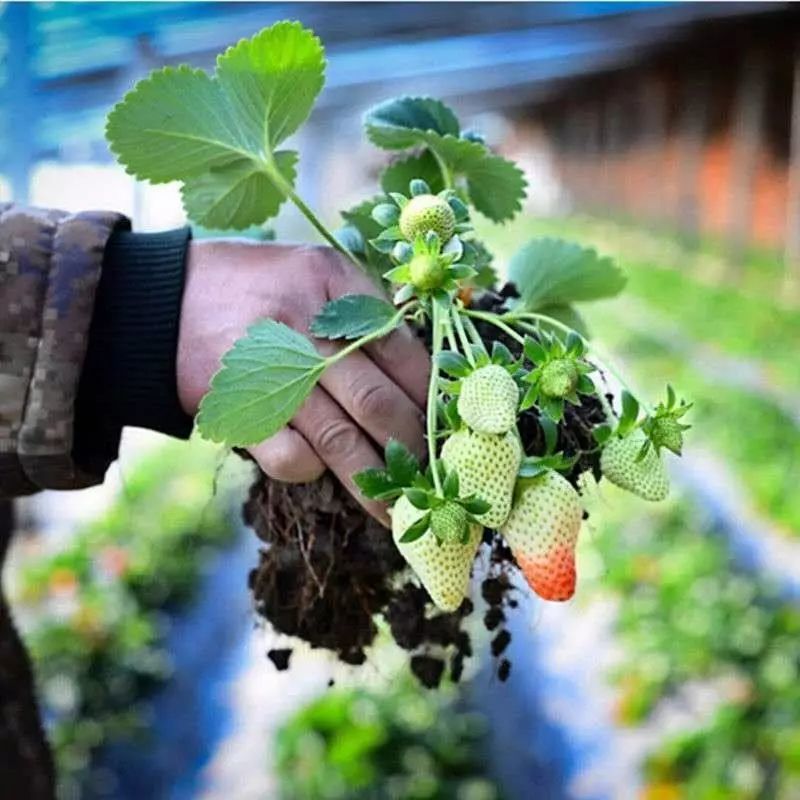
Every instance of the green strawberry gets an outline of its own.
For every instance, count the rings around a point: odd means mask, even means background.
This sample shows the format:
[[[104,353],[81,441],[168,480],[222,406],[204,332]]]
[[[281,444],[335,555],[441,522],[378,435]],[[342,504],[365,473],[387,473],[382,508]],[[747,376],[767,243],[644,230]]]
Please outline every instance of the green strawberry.
[[[519,403],[519,391],[515,382],[506,369],[499,365],[491,364],[478,369],[463,380],[457,404],[459,414],[466,424],[476,432],[487,434],[499,434],[506,433],[514,427]]]
[[[637,428],[625,437],[613,436],[606,445],[601,456],[601,469],[604,476],[614,484],[647,500],[658,501],[665,499],[669,491],[669,478],[662,461],[655,448],[650,446],[642,460],[637,460],[646,438],[645,434]]]
[[[460,504],[452,501],[446,501],[441,505],[431,510],[431,529],[437,538],[444,542],[461,540],[466,529],[468,513]]]
[[[451,435],[443,446],[441,456],[448,471],[455,470],[458,476],[462,496],[475,495],[492,504],[488,512],[475,516],[485,527],[496,528],[504,523],[510,511],[514,487],[522,456],[522,450],[515,430],[502,435],[484,434],[464,429]]]
[[[557,472],[549,470],[533,478],[524,480],[509,517],[499,531],[509,546],[529,586],[543,599],[555,601],[568,600],[574,594],[576,581],[575,550],[583,513],[579,496],[569,482]]]
[[[437,234],[442,244],[448,242],[452,237],[455,231],[456,219],[452,208],[446,200],[435,195],[429,194],[421,194],[410,199],[401,212],[399,222],[400,231],[406,240],[413,242],[418,236],[424,237],[429,230]]]
[[[556,358],[545,365],[542,371],[540,387],[543,395],[550,398],[564,398],[573,393],[577,387],[580,376],[573,358]]]
[[[421,253],[414,256],[408,264],[411,282],[417,288],[425,291],[434,289],[440,286],[447,274],[446,268],[437,256],[426,253]]]
[[[414,571],[436,606],[443,611],[450,612],[457,610],[467,593],[471,568],[480,543],[481,526],[471,525],[468,542],[464,544],[458,541],[439,541],[430,529],[413,542],[405,543],[399,541],[407,529],[426,513],[412,505],[404,495],[396,501],[391,513],[393,538],[398,549]]]
[[[683,431],[688,428],[672,416],[660,416],[653,419],[650,434],[653,444],[657,447],[665,447],[677,455],[681,455],[683,443]]]

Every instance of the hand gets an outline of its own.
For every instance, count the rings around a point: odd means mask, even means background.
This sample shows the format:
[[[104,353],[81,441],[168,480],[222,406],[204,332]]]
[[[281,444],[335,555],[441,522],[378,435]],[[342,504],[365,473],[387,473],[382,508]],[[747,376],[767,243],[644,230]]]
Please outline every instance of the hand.
[[[361,496],[351,476],[361,469],[383,465],[379,452],[390,438],[397,438],[420,456],[424,451],[424,409],[430,365],[426,348],[407,327],[348,356],[328,370],[290,424],[271,438],[248,449],[268,476],[287,482],[311,482],[329,468],[369,513],[388,525],[386,507]],[[180,402],[187,413],[194,415],[224,352],[256,321],[269,317],[307,334],[310,323],[327,300],[349,293],[379,294],[372,282],[331,248],[266,244],[229,240],[191,242],[187,260],[187,275],[182,306],[176,369]],[[337,344],[311,338],[318,350],[326,356],[338,348]]]

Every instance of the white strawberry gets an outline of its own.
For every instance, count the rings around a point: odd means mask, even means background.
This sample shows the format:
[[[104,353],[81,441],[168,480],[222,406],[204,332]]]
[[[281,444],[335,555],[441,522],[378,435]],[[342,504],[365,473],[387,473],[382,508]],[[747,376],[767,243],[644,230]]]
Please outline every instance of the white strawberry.
[[[400,496],[391,511],[393,538],[398,549],[417,575],[436,606],[443,611],[450,612],[457,610],[467,593],[471,568],[481,539],[481,526],[470,525],[469,540],[466,544],[456,541],[439,542],[429,528],[422,536],[409,543],[400,542],[401,538],[411,525],[422,517],[426,512],[415,507],[405,496]]]
[[[475,518],[486,527],[496,528],[504,523],[510,511],[514,487],[522,456],[522,450],[515,430],[502,435],[484,434],[465,429],[451,435],[442,447],[441,457],[448,471],[456,470],[462,496],[476,495],[491,504],[489,511]]]
[[[478,369],[463,380],[457,402],[457,408],[460,416],[472,430],[486,434],[500,434],[508,432],[514,427],[519,403],[519,390],[514,380],[504,367],[494,364],[490,364]]]
[[[625,437],[614,436],[608,441],[601,455],[601,469],[604,476],[614,484],[646,500],[657,501],[665,499],[669,492],[669,478],[663,463],[655,448],[651,446],[641,460],[637,460],[646,437],[638,427]]]
[[[557,601],[567,600],[574,594],[576,581],[575,549],[580,529],[583,511],[579,496],[569,482],[557,472],[549,470],[533,478],[524,479],[519,494],[508,518],[499,531],[508,544],[529,586],[543,599]]]

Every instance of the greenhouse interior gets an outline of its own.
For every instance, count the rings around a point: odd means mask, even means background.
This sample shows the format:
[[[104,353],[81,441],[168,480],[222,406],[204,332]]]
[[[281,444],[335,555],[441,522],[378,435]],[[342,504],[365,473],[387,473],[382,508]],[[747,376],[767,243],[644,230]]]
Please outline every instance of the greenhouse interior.
[[[6,800],[793,800],[800,799],[800,7],[790,2],[122,2],[0,2],[0,796]]]

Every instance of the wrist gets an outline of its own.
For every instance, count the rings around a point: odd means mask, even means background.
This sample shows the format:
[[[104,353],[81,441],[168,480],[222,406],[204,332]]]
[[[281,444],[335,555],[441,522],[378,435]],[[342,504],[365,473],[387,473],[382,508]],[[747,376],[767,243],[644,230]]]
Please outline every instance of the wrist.
[[[192,421],[180,405],[177,392],[176,359],[180,310],[184,284],[186,253],[190,238],[189,228],[155,234],[118,233],[111,237],[106,248],[79,395],[79,410],[90,425],[100,426],[101,421],[117,431],[124,426],[143,427],[184,438],[191,432]]]

